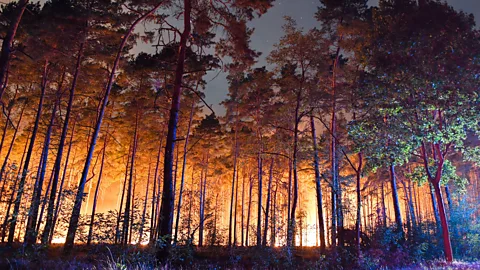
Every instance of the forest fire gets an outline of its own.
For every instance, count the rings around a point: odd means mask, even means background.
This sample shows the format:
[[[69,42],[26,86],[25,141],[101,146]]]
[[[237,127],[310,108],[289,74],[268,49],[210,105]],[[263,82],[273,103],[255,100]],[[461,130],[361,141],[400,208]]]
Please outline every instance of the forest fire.
[[[480,30],[475,27],[475,18],[438,0],[379,0],[377,6],[366,0],[275,1],[271,0],[147,0],[137,1],[47,0],[40,3],[19,0],[1,4],[0,102],[2,106],[0,125],[0,267],[52,269],[47,263],[58,262],[55,268],[102,269],[210,268],[229,269],[392,269],[439,263],[455,268],[454,258],[464,262],[480,260],[480,94]],[[309,15],[291,13],[298,8]]]

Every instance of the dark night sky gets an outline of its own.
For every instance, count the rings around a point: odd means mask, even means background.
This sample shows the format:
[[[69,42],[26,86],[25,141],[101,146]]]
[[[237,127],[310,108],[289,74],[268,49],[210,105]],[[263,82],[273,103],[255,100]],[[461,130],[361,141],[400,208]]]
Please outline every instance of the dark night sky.
[[[289,16],[297,21],[298,26],[308,29],[319,26],[318,22],[315,20],[314,15],[319,5],[319,0],[276,0],[272,8],[264,15],[260,18],[253,21],[250,26],[255,28],[255,32],[251,40],[251,47],[263,53],[257,65],[260,66],[266,65],[265,58],[273,48],[273,46],[280,38],[283,35],[282,26],[284,22],[284,16]],[[224,74],[218,74],[218,72],[211,72],[206,78],[208,82],[206,90],[206,101],[211,104],[217,114],[223,115],[224,111],[223,107],[219,103],[227,97],[228,87]],[[447,0],[455,9],[474,14],[477,22],[480,26],[480,0]],[[370,0],[369,4],[374,5],[378,4],[378,0]]]

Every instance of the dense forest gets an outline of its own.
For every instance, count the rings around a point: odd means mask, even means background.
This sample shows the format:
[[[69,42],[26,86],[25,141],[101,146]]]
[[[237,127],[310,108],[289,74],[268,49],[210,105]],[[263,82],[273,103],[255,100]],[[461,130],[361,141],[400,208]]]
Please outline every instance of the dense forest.
[[[1,5],[0,27],[2,47],[0,57],[0,239],[0,266],[13,268],[86,269],[97,267],[111,269],[148,269],[167,264],[174,268],[328,268],[335,269],[401,267],[434,261],[447,264],[480,260],[480,90],[480,36],[474,17],[437,0],[380,0],[378,6],[370,6],[367,0],[319,0],[315,29],[300,28],[293,18],[285,17],[282,36],[266,58],[266,66],[257,64],[261,53],[250,46],[252,20],[259,20],[276,2],[267,0],[50,0],[40,3],[20,0]],[[206,101],[207,73],[225,74],[228,83],[222,91],[229,92],[220,111]],[[147,45],[153,50],[141,51]]]

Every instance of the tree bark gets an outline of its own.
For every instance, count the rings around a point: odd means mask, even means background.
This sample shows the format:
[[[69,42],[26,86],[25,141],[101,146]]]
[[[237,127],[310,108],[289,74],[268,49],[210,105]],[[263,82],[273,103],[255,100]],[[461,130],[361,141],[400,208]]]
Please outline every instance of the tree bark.
[[[392,198],[394,207],[395,219],[398,232],[402,232],[402,237],[403,235],[403,225],[400,206],[399,200],[398,196],[397,185],[395,170],[395,166],[392,162],[389,167],[390,177],[390,181],[392,192]]]
[[[231,189],[231,196],[230,207],[229,220],[228,241],[228,246],[232,246],[232,232],[233,212],[234,200],[235,182],[237,171],[237,155],[238,151],[237,132],[237,127],[235,127],[234,136],[234,146],[233,167],[233,171]]]

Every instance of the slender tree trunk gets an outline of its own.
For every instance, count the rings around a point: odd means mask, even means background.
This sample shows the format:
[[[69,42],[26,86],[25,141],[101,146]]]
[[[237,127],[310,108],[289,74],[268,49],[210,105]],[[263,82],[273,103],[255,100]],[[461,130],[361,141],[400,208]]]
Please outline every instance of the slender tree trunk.
[[[387,225],[387,217],[386,212],[385,195],[384,184],[382,181],[381,188],[381,194],[382,212],[382,217],[383,225],[386,229]]]
[[[4,157],[4,161],[1,168],[0,173],[0,182],[4,181],[4,185],[6,183],[8,179],[4,176],[8,161],[14,145],[16,138],[21,122],[25,109],[26,105],[25,103],[20,112],[19,121],[18,119],[17,127],[15,130],[10,143],[6,156]],[[4,190],[2,184],[2,189],[0,192],[0,199],[3,198],[3,194]]]
[[[453,260],[453,254],[450,239],[449,229],[444,204],[445,206],[444,201],[439,182],[440,182],[440,177],[437,182],[433,184],[437,201],[439,208],[439,212],[440,220],[442,228],[442,233],[444,245],[444,250],[447,263],[448,262],[452,262]]]
[[[11,220],[9,231],[8,243],[11,244],[13,243],[16,226],[18,216],[21,204],[21,201],[24,190],[25,183],[27,176],[32,154],[39,125],[40,119],[42,115],[43,103],[47,84],[48,64],[48,60],[46,60],[44,66],[42,78],[41,92],[35,123],[33,128],[29,146],[26,156],[24,165],[23,167],[18,190],[13,211],[12,222]]]
[[[132,154],[130,162],[129,172],[128,189],[126,198],[125,211],[123,226],[123,240],[122,244],[125,245],[129,244],[128,240],[130,235],[129,236],[130,222],[130,217],[132,205],[134,204],[134,200],[132,203],[132,187],[134,174],[135,162],[135,158],[137,149],[138,139],[138,109],[137,111],[135,121],[135,127],[133,137]]]
[[[301,95],[303,91],[299,90],[297,95],[295,113],[294,137],[293,146],[293,157],[292,164],[294,185],[293,188],[293,198],[291,214],[288,232],[287,237],[287,245],[291,246],[295,246],[295,233],[296,229],[295,227],[296,211],[298,200],[298,185],[299,185],[298,181],[297,162],[298,151],[299,129],[299,125],[301,120],[300,113],[300,108],[302,95]]]
[[[147,183],[145,195],[143,210],[142,215],[140,228],[139,233],[139,239],[137,243],[137,244],[141,244],[142,243],[143,235],[145,220],[147,205],[148,197],[148,193],[150,181],[150,161],[149,164],[147,180]]]
[[[54,215],[49,233],[48,243],[49,245],[52,241],[53,236],[55,231],[55,227],[61,207],[63,199],[63,194],[64,186],[70,155],[73,143],[73,137],[75,133],[76,121],[74,121],[70,137],[69,146],[68,148],[62,175],[62,179],[61,180],[59,189],[57,199],[55,206]],[[74,163],[75,158],[76,154],[75,152],[73,163]],[[70,174],[71,176],[71,172],[70,170]]]
[[[176,215],[175,228],[174,243],[178,242],[177,241],[179,226],[180,217],[183,192],[184,187],[185,175],[187,160],[187,153],[188,149],[187,148],[189,140],[191,126],[192,126],[193,119],[195,108],[195,103],[193,100],[192,103],[190,113],[188,126],[183,149],[183,160],[182,167],[181,180],[179,193],[178,198],[177,211]]]
[[[390,176],[390,180],[392,191],[392,197],[394,208],[396,225],[399,232],[403,232],[403,225],[400,206],[398,195],[395,170],[395,166],[392,162],[389,167]]]
[[[261,237],[262,228],[261,226],[262,220],[261,216],[262,210],[262,192],[263,186],[262,182],[263,170],[263,162],[262,158],[261,151],[259,151],[257,160],[258,162],[258,198],[257,219],[257,230],[256,234],[257,238],[257,242],[256,243],[257,247],[260,247],[262,238]]]
[[[174,88],[168,126],[167,139],[165,148],[164,169],[164,179],[162,202],[159,219],[159,236],[166,239],[164,245],[159,245],[157,249],[157,259],[163,262],[168,257],[171,244],[172,226],[171,222],[173,215],[174,208],[173,187],[173,176],[172,172],[173,162],[173,153],[175,148],[175,144],[179,111],[180,107],[180,101],[182,89],[182,81],[184,72],[186,49],[187,51],[187,40],[190,38],[192,2],[191,0],[184,0],[184,20],[184,28],[179,45],[180,46],[177,62],[177,66],[175,74]]]
[[[362,208],[361,201],[361,178],[363,162],[363,157],[362,152],[358,153],[358,167],[355,169],[356,173],[356,191],[357,199],[356,197],[357,203],[356,222],[355,227],[356,225],[356,241],[357,255],[360,256],[361,252],[360,241],[361,243],[361,206]]]
[[[64,145],[66,140],[71,114],[77,82],[81,66],[84,48],[84,42],[82,42],[78,51],[76,64],[69,95],[69,98],[62,131],[60,138],[57,154],[55,161],[54,166],[52,189],[50,195],[48,207],[47,212],[47,219],[42,237],[42,244],[46,244],[49,238],[49,234],[51,233],[52,229],[54,213],[54,207],[58,182],[60,176],[61,164],[63,153]]]
[[[315,122],[312,114],[310,117],[310,123],[311,127],[312,137],[314,160],[315,179],[317,200],[317,211],[320,236],[320,247],[322,252],[324,252],[326,247],[325,238],[324,216],[323,215],[323,202],[321,185],[321,181],[319,165],[319,161],[317,145],[316,133]]]
[[[230,207],[229,220],[228,241],[228,246],[232,246],[232,232],[233,212],[234,200],[235,182],[237,171],[237,156],[238,152],[237,131],[237,127],[235,127],[234,135],[233,164],[233,171],[231,189],[231,196]]]
[[[153,188],[152,201],[151,220],[150,237],[149,241],[149,245],[150,245],[154,244],[155,240],[156,230],[157,202],[161,200],[157,194],[158,168],[159,168],[161,152],[163,140],[163,136],[161,136],[162,139],[160,140],[156,161],[153,183],[154,184]],[[160,186],[159,184],[158,190],[160,190]],[[161,133],[162,135],[163,133],[163,129]]]
[[[233,246],[237,246],[237,218],[238,200],[238,191],[239,175],[238,170],[236,174],[235,199],[234,214],[233,231],[234,229],[233,236]]]
[[[99,113],[88,151],[82,175],[78,186],[78,190],[75,199],[74,205],[69,224],[64,250],[66,253],[70,252],[73,247],[76,232],[80,215],[84,190],[93,154],[102,122],[105,110],[107,105],[110,92],[115,78],[116,72],[123,50],[128,40],[136,25],[156,11],[161,6],[163,2],[161,2],[152,9],[135,20],[123,36],[122,40],[116,55],[105,91],[103,99],[101,104]]]
[[[10,59],[13,52],[13,44],[16,33],[25,10],[29,1],[27,0],[19,0],[14,11],[14,16],[8,28],[6,35],[3,39],[2,45],[2,49],[0,55],[0,99],[2,98],[4,91],[6,87],[7,74],[8,72]]]
[[[104,144],[102,152],[102,156],[100,169],[97,183],[94,196],[91,215],[87,240],[87,246],[90,246],[92,239],[93,234],[94,222],[98,197],[99,192],[103,173],[104,164],[106,151],[108,140],[108,125],[107,127],[107,131],[104,136]]]
[[[250,222],[251,210],[252,200],[253,182],[252,178],[250,175],[249,184],[250,182],[249,193],[249,200],[247,214],[246,232],[245,237],[245,246],[249,247],[249,234]]]
[[[38,184],[34,190],[33,196],[29,212],[28,220],[26,228],[25,237],[25,243],[31,245],[36,243],[38,231],[36,230],[37,226],[38,214],[43,187],[43,184],[45,177],[51,138],[52,131],[55,120],[56,115],[57,107],[60,101],[60,97],[58,95],[62,91],[62,87],[64,80],[65,76],[65,72],[63,72],[62,78],[57,90],[57,97],[55,99],[53,107],[49,124],[47,130],[44,143],[43,156],[42,158],[43,160],[38,181]],[[46,195],[48,194],[49,188],[46,189]]]
[[[201,186],[201,192],[200,209],[199,240],[199,247],[203,246],[204,231],[205,215],[206,195],[206,186],[208,174],[209,158],[209,150],[207,149],[206,161],[204,177],[200,184]]]
[[[244,233],[244,213],[245,203],[244,205],[245,199],[245,173],[244,176],[242,179],[242,186],[241,205],[241,246],[243,247],[245,242]]]
[[[272,157],[269,172],[269,179],[267,192],[267,196],[265,212],[264,230],[262,246],[266,246],[267,245],[267,241],[269,214],[270,209],[271,193],[273,176],[273,172],[274,160]]]
[[[116,229],[116,233],[115,244],[117,244],[119,240],[122,244],[123,234],[123,229],[122,231],[122,235],[120,235],[120,222],[122,215],[122,210],[125,192],[126,185],[128,178],[129,173],[129,168],[130,156],[133,144],[134,143],[130,142],[129,150],[128,151],[126,164],[124,181],[122,187],[122,193],[119,208],[119,212],[117,216]]]

